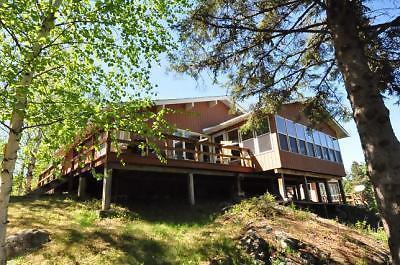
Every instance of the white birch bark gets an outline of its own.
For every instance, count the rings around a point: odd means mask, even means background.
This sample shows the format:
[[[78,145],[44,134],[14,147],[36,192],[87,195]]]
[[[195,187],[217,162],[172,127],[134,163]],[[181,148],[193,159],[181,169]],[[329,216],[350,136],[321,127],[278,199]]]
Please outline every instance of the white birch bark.
[[[23,72],[21,80],[16,86],[16,103],[11,115],[10,126],[7,143],[4,149],[4,157],[1,165],[0,186],[0,265],[5,265],[7,261],[5,250],[6,229],[8,221],[8,207],[12,184],[12,179],[15,167],[17,156],[17,152],[20,146],[20,142],[25,115],[27,104],[28,89],[32,82],[34,72],[34,68],[32,63],[39,54],[42,47],[40,44],[35,44],[32,49],[31,55],[27,62],[30,62],[26,66],[27,71]],[[50,35],[50,31],[54,28],[55,14],[61,4],[61,0],[58,0],[54,2],[47,16],[43,21],[41,29],[38,33],[37,41]]]

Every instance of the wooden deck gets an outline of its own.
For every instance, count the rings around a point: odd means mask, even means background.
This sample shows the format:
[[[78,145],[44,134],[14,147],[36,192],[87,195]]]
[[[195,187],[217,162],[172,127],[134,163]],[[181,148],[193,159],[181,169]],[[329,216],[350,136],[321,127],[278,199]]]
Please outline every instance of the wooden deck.
[[[219,175],[220,174],[232,175],[242,173],[253,173],[259,171],[259,167],[255,158],[249,149],[236,146],[231,146],[202,141],[170,135],[166,135],[162,141],[158,140],[152,142],[152,145],[143,145],[147,140],[137,136],[121,137],[124,139],[117,139],[112,142],[107,133],[103,133],[97,136],[91,136],[85,139],[79,144],[66,153],[62,163],[57,167],[51,166],[39,176],[38,188],[42,187],[58,179],[78,175],[106,164],[110,168],[149,171],[189,172],[211,174]]]

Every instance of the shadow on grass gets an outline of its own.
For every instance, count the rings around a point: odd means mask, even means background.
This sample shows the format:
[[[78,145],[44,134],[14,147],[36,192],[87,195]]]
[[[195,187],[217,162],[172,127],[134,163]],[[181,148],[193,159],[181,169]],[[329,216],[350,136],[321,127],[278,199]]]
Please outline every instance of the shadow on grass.
[[[138,215],[140,219],[153,223],[162,223],[175,226],[183,225],[190,226],[202,226],[211,223],[220,212],[223,207],[223,204],[215,202],[207,202],[191,206],[185,203],[174,201],[163,201],[165,202],[139,203],[130,203],[129,205],[125,205],[131,211]]]

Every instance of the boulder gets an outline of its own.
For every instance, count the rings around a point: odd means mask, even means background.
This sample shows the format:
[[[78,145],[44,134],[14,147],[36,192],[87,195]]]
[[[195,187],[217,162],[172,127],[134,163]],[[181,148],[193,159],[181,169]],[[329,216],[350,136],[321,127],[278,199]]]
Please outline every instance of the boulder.
[[[24,230],[20,232],[10,236],[6,238],[6,254],[8,259],[16,256],[25,252],[30,249],[33,249],[41,247],[44,244],[50,241],[50,234],[46,230],[36,229],[27,229],[29,230]]]
[[[245,251],[252,257],[256,260],[261,262],[261,264],[269,264],[271,254],[273,249],[272,248],[255,230],[251,229],[244,234],[245,235],[241,238],[240,243],[240,244]]]

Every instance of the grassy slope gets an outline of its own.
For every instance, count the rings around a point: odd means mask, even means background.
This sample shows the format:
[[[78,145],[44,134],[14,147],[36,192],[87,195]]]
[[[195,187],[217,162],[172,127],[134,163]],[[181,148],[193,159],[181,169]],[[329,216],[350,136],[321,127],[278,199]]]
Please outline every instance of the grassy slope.
[[[141,205],[133,206],[134,214],[126,209],[115,206],[116,212],[114,218],[98,219],[95,210],[100,208],[99,201],[79,202],[63,197],[45,197],[37,200],[22,198],[13,198],[9,212],[9,234],[28,228],[44,228],[51,232],[52,241],[40,249],[14,259],[11,264],[152,264],[209,264],[208,261],[213,260],[223,264],[252,264],[248,257],[236,247],[235,240],[250,226],[261,231],[266,224],[289,233],[300,239],[332,253],[332,257],[339,263],[348,264],[364,264],[362,262],[372,263],[381,261],[380,257],[387,252],[383,244],[361,233],[332,221],[324,220],[307,213],[288,208],[274,209],[269,205],[261,207],[264,202],[254,200],[238,204],[226,214],[220,215],[210,214],[219,208],[215,205],[204,205],[191,208],[184,205]],[[270,235],[264,234],[266,239],[271,240]]]

